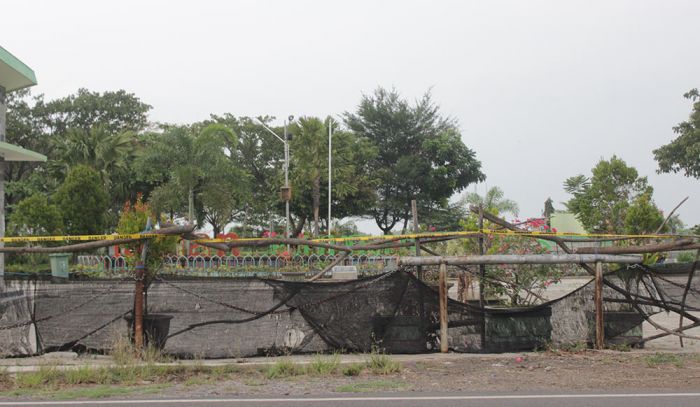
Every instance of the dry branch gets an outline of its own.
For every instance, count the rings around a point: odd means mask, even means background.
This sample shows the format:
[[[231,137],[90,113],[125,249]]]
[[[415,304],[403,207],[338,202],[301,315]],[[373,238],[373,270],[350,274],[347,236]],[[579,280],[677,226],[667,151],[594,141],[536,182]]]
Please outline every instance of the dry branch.
[[[582,247],[575,250],[575,253],[580,254],[632,254],[651,253],[669,251],[687,250],[694,243],[692,239],[684,239],[671,242],[637,246],[623,246],[601,247]]]

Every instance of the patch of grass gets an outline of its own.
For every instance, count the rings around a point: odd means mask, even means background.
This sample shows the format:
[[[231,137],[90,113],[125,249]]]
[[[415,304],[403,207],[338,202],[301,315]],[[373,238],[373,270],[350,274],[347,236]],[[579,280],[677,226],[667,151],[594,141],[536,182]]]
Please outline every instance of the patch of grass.
[[[343,375],[348,376],[356,376],[360,375],[362,371],[363,371],[365,366],[364,364],[356,363],[357,364],[352,364],[345,367],[342,371]]]
[[[308,366],[306,370],[308,374],[321,376],[334,374],[337,373],[338,369],[340,365],[340,359],[339,355],[324,356],[320,355],[316,355]]]
[[[53,385],[61,375],[60,371],[53,367],[46,367],[42,366],[39,370],[32,372],[21,373],[16,376],[15,381],[16,385],[21,388],[35,388]]]
[[[682,368],[684,366],[683,362],[680,357],[674,354],[662,353],[657,353],[653,355],[644,356],[644,360],[648,367],[656,367],[660,365],[671,364],[678,368]]]
[[[566,352],[571,352],[575,353],[584,352],[588,350],[588,345],[589,344],[584,341],[579,342],[563,344],[559,347],[559,350]]]
[[[400,372],[401,368],[401,365],[386,354],[372,353],[369,358],[366,362],[366,366],[375,374],[384,375]]]
[[[620,352],[630,352],[632,348],[633,347],[629,344],[625,343],[620,343],[622,344],[610,344],[609,349]]]
[[[283,378],[301,375],[304,374],[304,369],[300,366],[294,363],[291,359],[283,358],[265,369],[265,375],[268,379]]]
[[[349,393],[362,393],[392,390],[399,390],[407,388],[408,386],[405,382],[384,380],[375,380],[373,381],[359,382],[347,384],[339,387],[335,389],[336,392]]]
[[[116,340],[112,343],[112,348],[110,354],[114,362],[119,365],[128,365],[142,362],[151,363],[165,363],[172,362],[173,358],[167,355],[163,354],[161,350],[149,344],[143,349],[137,349],[129,338],[123,335],[119,335]]]

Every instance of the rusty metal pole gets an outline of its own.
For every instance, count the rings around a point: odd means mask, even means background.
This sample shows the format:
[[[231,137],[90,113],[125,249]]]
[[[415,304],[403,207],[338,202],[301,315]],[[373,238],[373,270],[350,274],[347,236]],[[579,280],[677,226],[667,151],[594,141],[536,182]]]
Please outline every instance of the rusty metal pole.
[[[439,306],[440,328],[440,349],[441,353],[447,353],[449,348],[448,337],[448,297],[446,279],[447,281],[447,268],[445,263],[441,263],[439,267]]]
[[[144,281],[145,271],[144,262],[140,261],[136,264],[135,276],[136,280],[135,286],[134,315],[134,344],[137,350],[142,349],[144,344],[143,329],[144,303]]]
[[[479,306],[481,310],[481,325],[480,327],[481,333],[480,337],[483,350],[486,346],[486,321],[485,304],[484,285],[486,270],[486,264],[479,264]],[[478,239],[479,255],[483,256],[485,252],[483,228],[484,228],[484,219],[483,206],[479,205],[479,216],[478,225],[480,234]]]
[[[411,201],[413,228],[415,234],[418,234],[420,230],[418,222],[417,203],[415,199]],[[421,250],[420,239],[416,238],[415,241],[415,246],[416,256],[421,256]],[[423,271],[420,265],[416,267],[418,279],[423,280]]]
[[[599,350],[604,349],[604,327],[603,304],[602,292],[603,284],[603,273],[602,262],[598,261],[595,268],[595,294],[594,298],[595,306],[595,348]]]

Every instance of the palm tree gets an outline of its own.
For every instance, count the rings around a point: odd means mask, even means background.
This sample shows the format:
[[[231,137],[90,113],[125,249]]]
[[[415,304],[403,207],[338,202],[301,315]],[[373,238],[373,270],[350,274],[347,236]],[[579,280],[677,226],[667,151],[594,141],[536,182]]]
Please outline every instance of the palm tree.
[[[139,173],[144,180],[158,183],[151,196],[155,208],[178,212],[186,205],[188,222],[195,222],[195,196],[202,188],[208,180],[227,173],[231,163],[227,158],[225,148],[235,142],[235,136],[231,130],[221,124],[211,124],[205,127],[175,126],[166,127],[164,133],[151,135],[149,145],[138,159]]]
[[[292,129],[295,139],[294,144],[300,146],[304,146],[295,151],[293,157],[295,165],[293,178],[299,183],[310,183],[311,187],[312,209],[314,224],[313,234],[315,238],[320,234],[319,218],[319,214],[321,194],[321,179],[327,168],[328,147],[327,128],[322,120],[312,117],[302,117]]]
[[[509,213],[515,216],[518,216],[519,209],[518,205],[515,201],[508,199],[504,199],[504,192],[498,187],[491,187],[483,197],[475,192],[467,193],[462,200],[462,205],[470,205],[483,207],[484,211],[499,214]]]
[[[77,165],[85,165],[98,172],[105,188],[113,200],[112,205],[118,207],[130,196],[134,178],[132,165],[138,152],[138,138],[134,132],[128,131],[117,133],[109,132],[104,126],[97,126],[88,130],[75,128],[68,130],[65,137],[53,142],[53,155],[58,158],[52,162],[53,166],[52,170],[62,179],[69,170]]]

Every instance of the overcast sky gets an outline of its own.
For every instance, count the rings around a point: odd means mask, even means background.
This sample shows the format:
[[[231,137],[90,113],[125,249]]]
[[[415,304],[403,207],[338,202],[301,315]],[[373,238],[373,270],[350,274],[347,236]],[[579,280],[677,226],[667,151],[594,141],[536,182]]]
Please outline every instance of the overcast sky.
[[[354,109],[362,96],[378,86],[395,87],[407,98],[416,99],[430,87],[443,112],[459,120],[465,144],[476,151],[488,180],[476,188],[482,193],[487,186],[498,186],[521,206],[521,217],[540,216],[544,200],[551,195],[557,208],[568,198],[561,185],[566,177],[589,171],[598,160],[616,154],[650,178],[658,206],[667,211],[689,194],[691,198],[679,212],[686,223],[700,224],[700,181],[677,174],[657,175],[651,150],[673,139],[672,127],[689,116],[691,105],[681,94],[700,85],[700,1],[692,1],[404,1],[69,1],[7,1],[1,5],[0,44],[36,70],[39,85],[34,89],[50,98],[63,96],[82,87],[99,91],[125,88],[153,106],[151,120],[182,123],[206,119],[210,113],[230,112],[236,115],[325,115]]]

